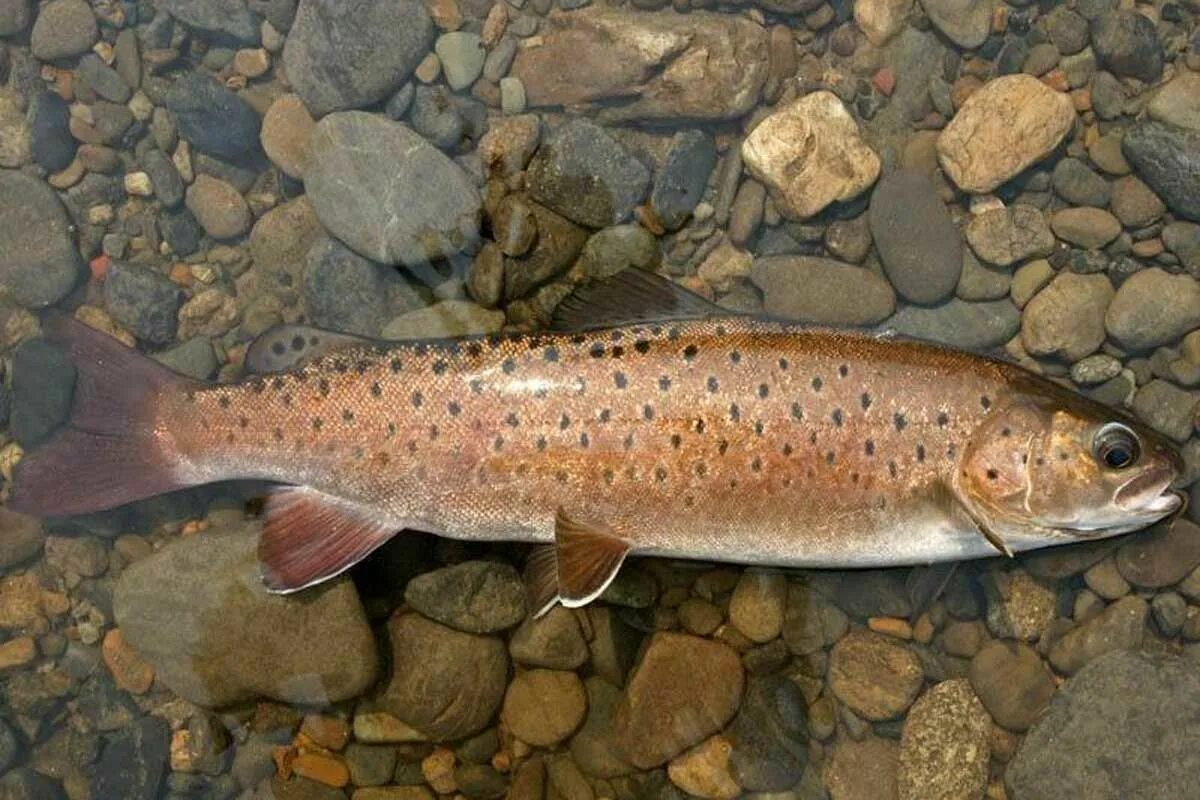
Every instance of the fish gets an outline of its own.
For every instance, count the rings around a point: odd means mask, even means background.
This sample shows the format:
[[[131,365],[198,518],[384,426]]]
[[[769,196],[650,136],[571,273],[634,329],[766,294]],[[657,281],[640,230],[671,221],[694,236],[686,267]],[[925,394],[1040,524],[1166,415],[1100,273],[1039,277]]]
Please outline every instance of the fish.
[[[822,329],[728,312],[654,273],[631,269],[579,288],[559,305],[549,330],[393,343],[328,334],[326,349],[302,327],[272,337],[256,358],[279,371],[218,385],[186,378],[63,313],[45,318],[42,334],[66,350],[78,373],[70,420],[47,442],[23,456],[7,501],[12,510],[48,517],[93,512],[184,487],[242,478],[270,482],[258,552],[263,583],[273,592],[295,592],[341,574],[405,528],[464,540],[532,542],[526,573],[533,610],[582,606],[602,594],[631,554],[812,569],[938,564],[1126,534],[1181,511],[1183,496],[1172,488],[1184,465],[1171,442],[1123,412],[1100,404],[1009,362],[910,339]]]

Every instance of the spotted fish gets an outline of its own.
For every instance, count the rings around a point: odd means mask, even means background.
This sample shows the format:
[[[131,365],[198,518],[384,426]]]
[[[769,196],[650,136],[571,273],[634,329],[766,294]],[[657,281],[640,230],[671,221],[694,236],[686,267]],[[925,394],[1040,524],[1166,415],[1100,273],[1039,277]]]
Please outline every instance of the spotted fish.
[[[79,372],[71,422],[21,463],[9,506],[40,515],[74,514],[106,508],[181,487],[233,479],[260,479],[280,484],[267,501],[259,552],[265,584],[275,591],[295,591],[340,574],[406,527],[470,540],[511,540],[536,543],[527,571],[536,608],[583,605],[604,590],[629,554],[810,567],[871,567],[953,561],[1125,533],[1177,512],[1183,500],[1169,488],[1182,469],[1180,457],[1164,439],[1127,417],[1010,364],[919,342],[809,329],[778,321],[734,316],[650,273],[631,271],[579,290],[560,307],[553,331],[399,343],[330,339],[338,345],[289,369],[222,386],[186,379],[68,317],[49,318],[43,329],[70,352]],[[275,338],[265,360],[307,350],[307,333]]]

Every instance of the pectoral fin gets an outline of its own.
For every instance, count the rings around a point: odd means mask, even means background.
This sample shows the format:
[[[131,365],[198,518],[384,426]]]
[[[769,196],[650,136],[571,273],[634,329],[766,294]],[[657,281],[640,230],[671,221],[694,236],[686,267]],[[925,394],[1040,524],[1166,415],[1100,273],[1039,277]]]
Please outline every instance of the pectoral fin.
[[[1004,540],[975,518],[958,499],[950,488],[940,479],[931,485],[927,498],[929,502],[945,515],[947,519],[957,526],[975,531],[984,538],[1000,553],[1012,558],[1014,553]]]
[[[630,544],[602,523],[583,522],[570,518],[560,508],[556,518],[555,543],[536,547],[527,563],[525,575],[531,606],[537,616],[544,614],[558,601],[570,608],[586,605],[600,595],[614,579],[631,548]]]

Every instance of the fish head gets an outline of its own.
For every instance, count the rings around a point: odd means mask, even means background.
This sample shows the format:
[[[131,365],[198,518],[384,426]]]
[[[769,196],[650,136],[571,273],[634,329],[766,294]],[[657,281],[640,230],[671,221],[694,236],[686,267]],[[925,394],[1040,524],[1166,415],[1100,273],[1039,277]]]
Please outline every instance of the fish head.
[[[1016,550],[1076,540],[1102,538],[1136,530],[1182,510],[1185,496],[1171,488],[1185,468],[1181,457],[1169,440],[1120,412],[1055,387],[1040,395],[1022,396],[990,413],[974,432],[961,457],[956,483],[958,498],[978,521]]]

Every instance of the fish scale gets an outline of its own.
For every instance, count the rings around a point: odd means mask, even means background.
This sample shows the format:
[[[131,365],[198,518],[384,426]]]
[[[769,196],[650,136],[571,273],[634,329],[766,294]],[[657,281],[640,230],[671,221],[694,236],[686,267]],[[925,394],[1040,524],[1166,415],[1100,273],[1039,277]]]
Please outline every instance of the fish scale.
[[[552,541],[556,508],[603,519],[642,552],[790,564],[868,564],[896,558],[900,543],[892,540],[869,554],[860,545],[867,529],[890,527],[905,497],[954,471],[956,444],[1005,393],[1005,366],[940,349],[801,329],[792,325],[731,318],[581,334],[501,336],[443,346],[424,344],[350,348],[286,374],[244,385],[197,390],[163,409],[194,482],[230,474],[305,485],[382,510],[397,523],[459,538]],[[918,548],[908,559],[927,558]]]

